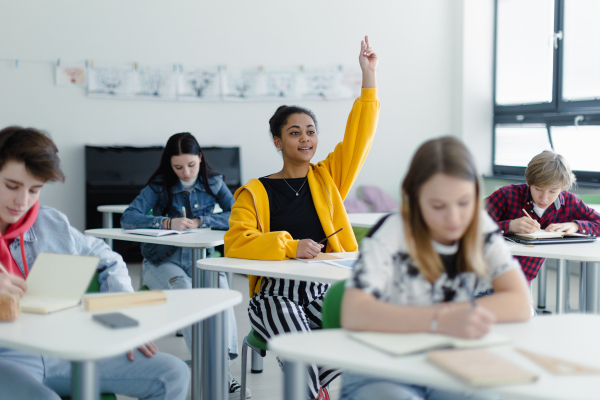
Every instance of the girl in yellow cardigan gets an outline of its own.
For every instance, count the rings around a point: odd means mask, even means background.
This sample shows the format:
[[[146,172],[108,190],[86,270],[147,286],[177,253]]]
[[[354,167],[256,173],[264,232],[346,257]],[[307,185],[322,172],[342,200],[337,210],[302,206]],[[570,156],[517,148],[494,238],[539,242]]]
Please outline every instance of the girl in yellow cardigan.
[[[290,258],[313,258],[323,251],[330,252],[357,251],[358,247],[343,203],[369,152],[376,129],[380,105],[377,97],[376,76],[378,58],[366,37],[361,43],[359,59],[362,75],[362,95],[355,101],[348,119],[344,138],[326,158],[315,165],[310,162],[317,148],[318,140],[316,118],[311,111],[298,107],[280,106],[269,122],[274,144],[283,157],[283,169],[269,176],[252,180],[236,191],[229,221],[230,228],[225,237],[225,254],[229,257],[264,260],[282,260]],[[249,315],[252,328],[267,340],[273,336],[283,332],[307,331],[321,327],[321,305],[329,284],[250,276],[250,296]],[[309,371],[309,399],[330,399],[326,387],[340,372],[336,370],[312,365]],[[330,238],[325,246],[316,243],[341,228],[345,229]]]

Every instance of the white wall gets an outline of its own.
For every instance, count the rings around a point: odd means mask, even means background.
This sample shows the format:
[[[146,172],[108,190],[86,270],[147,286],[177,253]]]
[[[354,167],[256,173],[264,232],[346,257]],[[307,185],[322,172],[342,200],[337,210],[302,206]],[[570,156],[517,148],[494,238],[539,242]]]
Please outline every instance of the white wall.
[[[42,203],[55,207],[66,213],[77,228],[84,229],[84,144],[136,143],[140,145],[162,143],[173,133],[187,131],[194,133],[202,145],[239,145],[242,149],[242,170],[244,180],[278,171],[282,162],[269,141],[268,120],[279,103],[189,103],[99,99],[87,97],[83,88],[55,87],[53,60],[60,56],[63,61],[93,59],[97,62],[135,62],[151,64],[182,63],[189,66],[224,64],[229,66],[356,65],[361,35],[368,34],[380,57],[379,92],[382,108],[377,136],[370,155],[355,185],[376,184],[398,199],[399,183],[414,150],[425,139],[454,132],[459,135],[472,130],[463,122],[470,105],[461,92],[463,106],[456,108],[457,93],[464,85],[456,80],[464,63],[456,57],[463,45],[462,15],[464,2],[474,0],[326,1],[283,2],[276,0],[214,2],[183,0],[104,0],[100,2],[22,0],[18,2],[2,0],[0,16],[0,58],[21,59],[19,69],[10,61],[0,61],[0,127],[15,124],[38,127],[49,131],[59,147],[67,183],[47,185],[42,196]],[[299,103],[314,110],[320,123],[320,141],[316,159],[324,158],[342,136],[351,101],[314,101]],[[33,64],[26,59],[46,61]]]

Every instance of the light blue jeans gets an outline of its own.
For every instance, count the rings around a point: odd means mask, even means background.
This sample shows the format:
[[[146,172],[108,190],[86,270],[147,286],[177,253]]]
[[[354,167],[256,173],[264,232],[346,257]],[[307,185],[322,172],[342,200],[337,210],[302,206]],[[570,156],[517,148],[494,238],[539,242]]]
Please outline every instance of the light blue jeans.
[[[188,289],[192,288],[191,275],[191,265],[184,265],[181,261],[181,247],[174,254],[159,265],[155,265],[144,259],[143,264],[142,278],[144,283],[153,290]],[[225,312],[227,341],[229,352],[229,358],[232,360],[238,357],[238,349],[237,326],[233,307],[229,307]],[[186,344],[191,353],[191,326],[183,329],[183,333]],[[229,289],[227,278],[225,274],[219,273],[219,287],[225,289]]]
[[[340,400],[369,400],[373,399],[384,400],[499,400],[502,398],[492,395],[483,395],[464,392],[451,392],[424,386],[406,384],[399,382],[385,379],[369,377],[345,372],[342,375],[342,384]]]
[[[96,363],[100,378],[100,392],[105,393],[114,393],[147,400],[182,400],[186,398],[190,376],[189,369],[185,363],[176,357],[163,353],[158,353],[149,358],[136,349],[134,350],[134,361],[129,361],[126,354],[102,360]],[[0,399],[57,400],[62,396],[71,396],[71,362],[0,347]]]

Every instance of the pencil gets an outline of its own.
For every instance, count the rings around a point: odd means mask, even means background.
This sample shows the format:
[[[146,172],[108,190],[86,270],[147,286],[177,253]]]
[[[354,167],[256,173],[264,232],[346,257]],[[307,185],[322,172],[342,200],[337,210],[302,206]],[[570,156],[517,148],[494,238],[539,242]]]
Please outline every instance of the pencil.
[[[331,237],[333,236],[342,230],[344,229],[342,228],[340,228],[340,229],[330,235],[318,242],[318,244],[321,244]]]
[[[525,215],[531,219],[533,219],[527,212],[523,207],[522,211],[526,214]]]
[[[186,218],[186,211],[185,206],[182,206],[183,219],[184,218]]]
[[[8,275],[8,272],[2,263],[0,263],[0,268],[3,273],[7,273]]]

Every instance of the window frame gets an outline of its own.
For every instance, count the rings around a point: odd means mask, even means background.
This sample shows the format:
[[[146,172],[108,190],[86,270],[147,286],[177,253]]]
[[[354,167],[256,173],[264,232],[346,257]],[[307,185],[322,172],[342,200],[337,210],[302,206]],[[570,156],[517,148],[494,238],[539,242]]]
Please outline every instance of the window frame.
[[[492,172],[494,178],[524,180],[525,167],[503,166],[496,165],[496,150],[495,146],[496,136],[496,125],[503,124],[527,124],[542,123],[546,125],[550,144],[554,148],[550,130],[552,126],[574,126],[576,116],[584,116],[583,120],[578,122],[578,125],[600,125],[600,99],[576,101],[563,101],[562,96],[564,47],[562,38],[558,40],[558,46],[554,49],[553,66],[552,101],[548,103],[513,105],[500,105],[496,104],[497,66],[498,5],[499,0],[495,0],[494,7],[493,77],[493,89],[492,93],[494,105],[494,113],[492,131]],[[579,186],[585,186],[600,187],[600,173],[592,171],[573,171],[577,177]],[[564,14],[565,0],[554,0],[555,16],[554,26],[555,32],[564,32]]]

